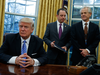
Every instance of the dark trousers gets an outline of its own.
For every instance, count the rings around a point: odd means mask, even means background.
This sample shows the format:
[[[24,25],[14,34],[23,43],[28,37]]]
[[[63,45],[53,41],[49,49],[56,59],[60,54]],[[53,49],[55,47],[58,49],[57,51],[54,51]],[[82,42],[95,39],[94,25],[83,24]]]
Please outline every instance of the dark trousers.
[[[66,53],[64,57],[63,57],[60,55],[58,55],[56,59],[52,59],[48,58],[48,64],[53,64],[62,65],[66,65],[67,64],[66,60],[67,62],[67,55]]]

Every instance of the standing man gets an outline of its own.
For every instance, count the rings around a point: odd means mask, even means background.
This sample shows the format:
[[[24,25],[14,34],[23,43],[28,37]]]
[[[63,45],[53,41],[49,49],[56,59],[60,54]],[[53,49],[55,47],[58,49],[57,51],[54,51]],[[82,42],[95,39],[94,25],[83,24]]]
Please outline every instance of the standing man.
[[[66,11],[62,8],[60,9],[58,9],[57,14],[56,16],[58,20],[56,22],[50,23],[47,25],[46,31],[43,39],[48,46],[47,55],[48,60],[48,64],[56,64],[65,65],[66,63],[67,57],[67,53],[63,53],[65,52],[59,50],[54,47],[55,44],[61,47],[67,51],[69,48],[71,43],[70,38],[70,26],[64,23],[65,17],[66,19]]]
[[[43,47],[43,42],[40,38],[36,37],[33,35],[30,34],[33,32],[34,28],[34,24],[32,19],[28,18],[22,18],[19,23],[19,33],[15,34],[11,34],[7,35],[6,36],[5,42],[3,44],[0,49],[0,62],[12,64],[16,64],[21,66],[24,67],[33,66],[31,65],[36,66],[37,66],[45,64],[47,60],[46,61],[47,57],[46,59],[46,53]]]
[[[96,47],[98,46],[99,40],[99,29],[98,25],[95,24],[90,21],[89,20],[90,16],[91,18],[92,13],[91,8],[87,7],[85,7],[80,10],[81,16],[82,21],[78,23],[77,23],[74,25],[72,25],[71,38],[73,47],[72,58],[71,56],[72,65],[75,65],[79,63],[82,59],[88,55],[92,55],[90,54],[95,55],[96,55],[95,52]]]

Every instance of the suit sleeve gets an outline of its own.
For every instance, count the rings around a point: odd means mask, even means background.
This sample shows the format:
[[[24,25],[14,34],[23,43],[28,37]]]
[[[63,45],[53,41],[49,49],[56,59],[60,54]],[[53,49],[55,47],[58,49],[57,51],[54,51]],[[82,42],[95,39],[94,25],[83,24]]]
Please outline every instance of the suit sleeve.
[[[7,35],[3,44],[0,49],[0,61],[4,63],[7,63],[10,59],[12,56],[11,55],[7,55],[6,53],[9,48],[8,42],[8,38],[9,38]]]
[[[47,56],[45,51],[43,47],[43,40],[41,43],[39,40],[38,48],[39,46],[38,50],[39,52],[39,56],[40,57],[36,58],[40,63],[42,65],[46,64],[47,62]]]
[[[43,41],[45,41],[45,42],[49,47],[51,43],[52,42],[48,39],[50,39],[50,24],[48,24],[46,30],[45,35],[44,33]]]
[[[82,52],[78,49],[82,48],[83,49],[81,45],[80,46],[77,40],[76,29],[74,24],[71,28],[71,42],[73,46],[75,49],[76,50],[78,51],[76,52]]]
[[[96,26],[95,31],[94,35],[95,34],[94,36],[96,37],[92,40],[93,42],[86,48],[90,50],[90,55],[91,53],[95,52],[92,50],[96,50],[94,49],[98,46],[99,40],[99,28],[100,27]],[[92,38],[92,37],[91,36],[91,38]],[[92,52],[92,51],[93,51],[93,52]]]
[[[67,39],[68,41],[66,44],[67,49],[69,49],[71,45],[71,27],[69,27],[68,34],[67,38],[69,39]]]

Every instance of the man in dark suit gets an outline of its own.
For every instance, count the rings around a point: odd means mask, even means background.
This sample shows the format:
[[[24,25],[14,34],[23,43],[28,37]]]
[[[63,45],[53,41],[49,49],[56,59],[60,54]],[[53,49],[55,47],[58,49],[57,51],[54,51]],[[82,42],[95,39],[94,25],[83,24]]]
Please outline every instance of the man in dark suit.
[[[50,23],[47,25],[46,31],[43,39],[48,46],[47,55],[48,60],[48,64],[56,64],[65,65],[66,63],[67,57],[67,53],[62,52],[64,51],[60,51],[60,50],[55,48],[54,46],[55,44],[61,47],[67,51],[69,48],[71,43],[70,38],[70,26],[64,23],[64,21],[66,17],[66,13],[64,9],[62,8],[60,9],[58,9],[57,14],[58,15],[56,15],[58,20],[56,22]],[[61,31],[62,31],[60,35],[60,29],[61,27]]]
[[[90,54],[95,55],[96,55],[95,52],[96,47],[98,46],[99,40],[99,29],[98,25],[95,24],[90,21],[89,20],[90,16],[91,18],[92,13],[91,8],[87,7],[85,7],[80,10],[81,16],[82,21],[73,25],[72,24],[71,37],[72,43],[71,41],[73,48],[71,60],[72,61],[72,65],[75,65],[79,63],[82,59],[88,55],[92,55]]]
[[[39,38],[33,35],[30,34],[33,32],[34,28],[34,24],[32,19],[28,18],[22,18],[19,23],[19,33],[15,34],[11,34],[7,35],[6,36],[5,42],[3,44],[0,49],[0,62],[6,63],[15,64],[19,65],[23,67],[27,67],[32,65],[34,66],[38,66],[43,64],[46,63],[47,59],[46,61],[47,57],[46,59],[46,53],[43,47],[43,41]],[[25,44],[22,42],[25,41],[26,41]],[[25,52],[26,49],[26,54]],[[24,49],[24,51],[22,50]],[[24,45],[24,48],[23,47]]]

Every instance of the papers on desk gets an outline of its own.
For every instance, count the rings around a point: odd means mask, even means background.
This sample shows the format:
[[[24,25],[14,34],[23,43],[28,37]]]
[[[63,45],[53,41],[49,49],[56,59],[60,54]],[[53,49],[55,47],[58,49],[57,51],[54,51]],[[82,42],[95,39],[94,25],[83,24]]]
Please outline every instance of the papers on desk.
[[[63,49],[59,46],[55,44],[54,47],[66,53],[68,52],[64,50],[66,49]]]

